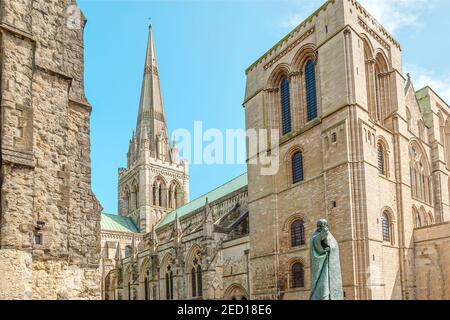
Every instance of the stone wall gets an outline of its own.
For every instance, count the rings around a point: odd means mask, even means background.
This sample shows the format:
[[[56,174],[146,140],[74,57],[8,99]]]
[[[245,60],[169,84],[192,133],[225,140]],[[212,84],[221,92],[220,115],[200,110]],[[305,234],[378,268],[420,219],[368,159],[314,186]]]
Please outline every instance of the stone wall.
[[[446,223],[422,228],[415,230],[414,235],[415,251],[414,249],[415,258],[414,262],[415,266],[415,278],[416,298],[422,300],[450,300],[450,223]]]
[[[100,217],[101,207],[91,189],[90,148],[90,106],[84,95],[84,61],[83,32],[86,20],[73,1],[63,0],[38,1],[24,0],[4,0],[0,7],[0,96],[2,141],[1,146],[0,276],[0,299],[95,299],[100,297],[100,280],[98,268],[100,255]]]

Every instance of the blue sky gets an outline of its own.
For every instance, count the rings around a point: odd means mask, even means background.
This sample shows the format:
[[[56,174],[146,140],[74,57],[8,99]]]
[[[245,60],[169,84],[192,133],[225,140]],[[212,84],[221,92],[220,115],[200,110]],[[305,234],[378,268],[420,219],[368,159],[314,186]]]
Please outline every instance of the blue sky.
[[[86,94],[93,107],[91,126],[92,156],[92,177],[93,189],[107,212],[115,213],[117,209],[117,168],[126,166],[126,154],[130,137],[136,123],[146,44],[149,19],[152,19],[159,69],[167,119],[170,132],[178,128],[193,129],[194,120],[202,120],[204,129],[215,128],[222,130],[245,127],[244,111],[242,107],[245,87],[245,69],[261,55],[325,1],[319,0],[285,0],[169,1],[140,0],[132,1],[104,0],[78,0],[79,5],[88,19],[85,35],[85,64]],[[450,65],[446,62],[450,46],[448,41],[450,0],[362,0],[363,5],[384,25],[393,33],[402,46],[405,72],[411,72],[417,88],[429,84],[450,102]],[[246,171],[245,165],[194,165],[190,164],[191,200]]]

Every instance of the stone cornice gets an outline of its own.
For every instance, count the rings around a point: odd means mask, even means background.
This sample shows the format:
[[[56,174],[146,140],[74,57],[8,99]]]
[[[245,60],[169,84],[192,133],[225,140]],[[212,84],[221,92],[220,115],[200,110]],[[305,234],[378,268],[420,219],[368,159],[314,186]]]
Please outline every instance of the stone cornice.
[[[394,45],[399,49],[401,50],[401,46],[400,45],[389,32],[388,32],[379,24],[377,20],[370,15],[356,0],[348,0],[365,18],[373,20],[372,21],[372,23],[376,24],[378,28],[380,33]],[[358,21],[359,20],[363,18],[358,17]]]
[[[264,66],[264,70],[266,70],[273,66],[274,64],[290,52],[297,46],[300,44],[307,38],[315,32],[315,26],[314,26],[308,30],[300,36],[281,52],[277,55],[270,61],[266,64]]]
[[[358,24],[367,32],[382,46],[387,50],[390,51],[390,45],[385,41],[382,38],[376,31],[369,27],[365,21],[360,17],[358,17]]]
[[[295,28],[269,50],[255,62],[249,67],[246,69],[245,73],[247,74],[252,70],[260,63],[264,60],[285,43],[295,35],[308,24],[312,22],[314,17],[318,16],[321,11],[327,9],[328,5],[336,3],[335,2],[335,0],[329,0],[325,3],[299,25]]]

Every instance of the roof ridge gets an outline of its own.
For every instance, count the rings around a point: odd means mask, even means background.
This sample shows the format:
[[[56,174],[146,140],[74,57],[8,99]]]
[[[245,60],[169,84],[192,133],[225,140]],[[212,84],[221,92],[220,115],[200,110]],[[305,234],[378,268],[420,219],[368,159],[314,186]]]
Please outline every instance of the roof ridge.
[[[247,176],[247,172],[245,172],[230,180],[225,182],[213,189],[190,201],[178,208],[167,213],[157,224],[157,228],[161,227],[164,225],[171,223],[171,221],[165,221],[167,220],[171,220],[171,216],[175,213],[179,212],[183,209],[187,207],[191,206],[196,202],[225,186],[234,182],[245,176]],[[211,198],[210,200],[214,201],[218,199],[215,199]],[[182,214],[181,218],[185,214]]]

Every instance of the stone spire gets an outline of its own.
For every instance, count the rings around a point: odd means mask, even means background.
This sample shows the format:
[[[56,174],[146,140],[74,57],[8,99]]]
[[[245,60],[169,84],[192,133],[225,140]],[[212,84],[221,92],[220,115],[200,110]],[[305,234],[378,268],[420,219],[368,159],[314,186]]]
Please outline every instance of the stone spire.
[[[144,71],[138,117],[136,128],[137,141],[140,149],[141,145],[147,138],[151,141],[150,145],[155,145],[156,137],[161,134],[167,140],[167,129],[159,76],[154,41],[151,24],[150,24]]]

